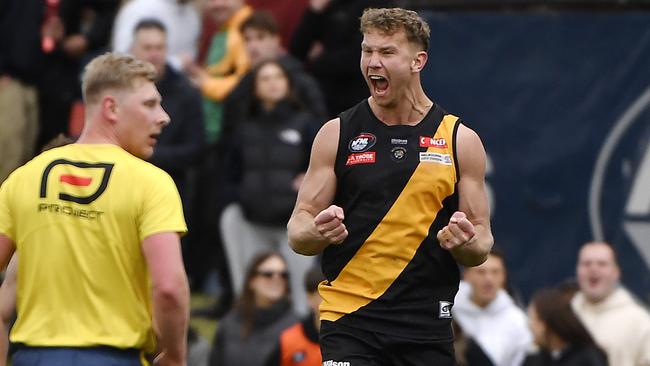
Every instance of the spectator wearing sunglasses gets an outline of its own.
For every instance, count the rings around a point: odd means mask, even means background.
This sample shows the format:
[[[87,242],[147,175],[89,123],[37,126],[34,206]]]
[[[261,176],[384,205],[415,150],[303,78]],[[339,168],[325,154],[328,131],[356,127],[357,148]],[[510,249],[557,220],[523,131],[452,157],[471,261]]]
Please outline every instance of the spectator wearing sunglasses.
[[[318,289],[319,284],[325,280],[324,276],[319,266],[313,266],[304,277],[304,284],[311,313],[299,322],[283,331],[279,339],[275,350],[267,362],[265,366],[319,366],[323,364],[321,354],[319,342],[320,319],[319,312],[319,307],[322,301]]]
[[[235,306],[220,322],[213,343],[209,365],[214,366],[228,365],[233,366],[239,365],[254,366],[263,365],[275,348],[277,340],[282,332],[299,321],[292,308],[290,297],[289,275],[286,260],[277,252],[272,251],[260,253],[254,257],[248,267],[246,272],[244,289]]]

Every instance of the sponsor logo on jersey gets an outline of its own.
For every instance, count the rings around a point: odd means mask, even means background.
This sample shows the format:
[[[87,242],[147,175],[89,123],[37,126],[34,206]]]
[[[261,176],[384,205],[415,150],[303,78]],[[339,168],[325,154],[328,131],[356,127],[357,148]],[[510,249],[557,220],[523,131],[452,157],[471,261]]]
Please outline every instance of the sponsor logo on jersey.
[[[57,199],[64,201],[85,205],[91,203],[101,196],[106,189],[114,164],[108,163],[91,163],[70,161],[65,159],[58,159],[51,162],[45,169],[41,178],[40,193],[39,198],[48,198],[52,192],[48,192],[48,180],[55,179],[58,184],[51,184],[52,188],[56,187],[58,191]]]
[[[407,152],[406,148],[399,146],[401,147],[394,147],[391,151],[391,156],[395,161],[400,162],[404,161],[406,157]]]
[[[451,319],[452,317],[451,309],[453,305],[453,303],[452,302],[444,301],[439,301],[439,318],[442,319]]]
[[[419,158],[420,162],[425,163],[435,163],[445,165],[452,165],[451,155],[431,152],[419,152]]]
[[[60,182],[69,184],[75,186],[89,186],[92,182],[92,178],[90,177],[85,177],[67,174],[62,174],[60,177]]]
[[[396,145],[406,145],[408,144],[408,140],[406,139],[392,138],[391,140],[391,144]]]
[[[446,149],[448,146],[446,141],[445,138],[436,138],[423,136],[419,136],[419,146],[428,148],[429,147],[444,149]]]
[[[368,133],[361,133],[361,134],[352,139],[349,144],[349,150],[352,152],[364,152],[368,150],[373,147],[376,142],[376,136],[372,134]]]
[[[88,219],[89,220],[94,220],[99,219],[104,212],[100,211],[92,210],[81,209],[70,206],[56,204],[54,203],[39,203],[37,208],[37,212],[46,212]]]
[[[346,162],[346,166],[354,165],[359,164],[370,164],[375,163],[376,159],[376,154],[373,150],[372,152],[354,153],[349,155]]]

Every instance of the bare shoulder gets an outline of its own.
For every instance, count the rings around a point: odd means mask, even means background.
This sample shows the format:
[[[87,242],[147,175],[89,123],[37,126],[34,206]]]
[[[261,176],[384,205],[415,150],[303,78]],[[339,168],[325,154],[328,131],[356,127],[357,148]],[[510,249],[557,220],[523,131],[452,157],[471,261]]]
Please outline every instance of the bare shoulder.
[[[474,130],[461,123],[458,128],[456,140],[456,145],[459,168],[460,175],[462,176],[468,173],[473,175],[476,174],[484,175],[486,160],[486,155],[484,147],[480,137]]]
[[[341,124],[340,118],[335,118],[326,122],[320,129],[316,137],[318,139],[324,140],[324,142],[330,143],[334,142],[337,143],[340,132],[340,122]]]
[[[340,118],[337,118],[330,120],[323,125],[315,137],[312,150],[312,161],[319,159],[324,159],[329,162],[333,163],[336,157],[336,152],[338,147],[338,143],[340,132]]]
[[[299,190],[294,215],[298,212],[308,212],[313,217],[330,205],[334,197],[336,189],[336,183],[335,166],[338,147],[340,119],[336,118],[325,123],[321,128],[315,138],[312,149],[309,165]]]
[[[481,140],[479,136],[475,131],[464,124],[460,123],[458,127],[457,138],[457,145],[461,148],[465,148],[473,146],[479,145],[482,150],[482,144]]]

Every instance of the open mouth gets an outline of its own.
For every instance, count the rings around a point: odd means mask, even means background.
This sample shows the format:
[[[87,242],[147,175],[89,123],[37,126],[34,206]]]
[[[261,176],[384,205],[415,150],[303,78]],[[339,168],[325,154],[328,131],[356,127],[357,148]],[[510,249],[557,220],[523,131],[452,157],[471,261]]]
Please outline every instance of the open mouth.
[[[600,279],[595,277],[592,277],[588,279],[589,286],[591,287],[595,287],[599,285],[600,281]]]
[[[385,95],[389,87],[389,83],[387,79],[384,77],[380,75],[369,75],[369,79],[371,84],[373,88],[374,93],[379,96],[381,96]]]
[[[158,137],[159,137],[160,133],[153,133],[155,134],[150,134],[149,137],[153,143],[154,145],[157,141]]]

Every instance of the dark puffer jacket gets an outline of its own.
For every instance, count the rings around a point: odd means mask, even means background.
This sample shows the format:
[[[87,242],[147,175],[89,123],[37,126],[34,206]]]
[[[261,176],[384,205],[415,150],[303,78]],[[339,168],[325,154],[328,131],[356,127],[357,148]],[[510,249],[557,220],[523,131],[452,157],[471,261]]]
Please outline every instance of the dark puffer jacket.
[[[235,128],[232,140],[227,142],[230,148],[226,172],[230,177],[231,186],[247,218],[255,223],[273,226],[284,226],[289,218],[296,200],[297,193],[293,186],[293,180],[307,168],[311,146],[318,124],[310,112],[286,101],[281,103],[272,110],[260,112],[253,117],[243,120]]]

